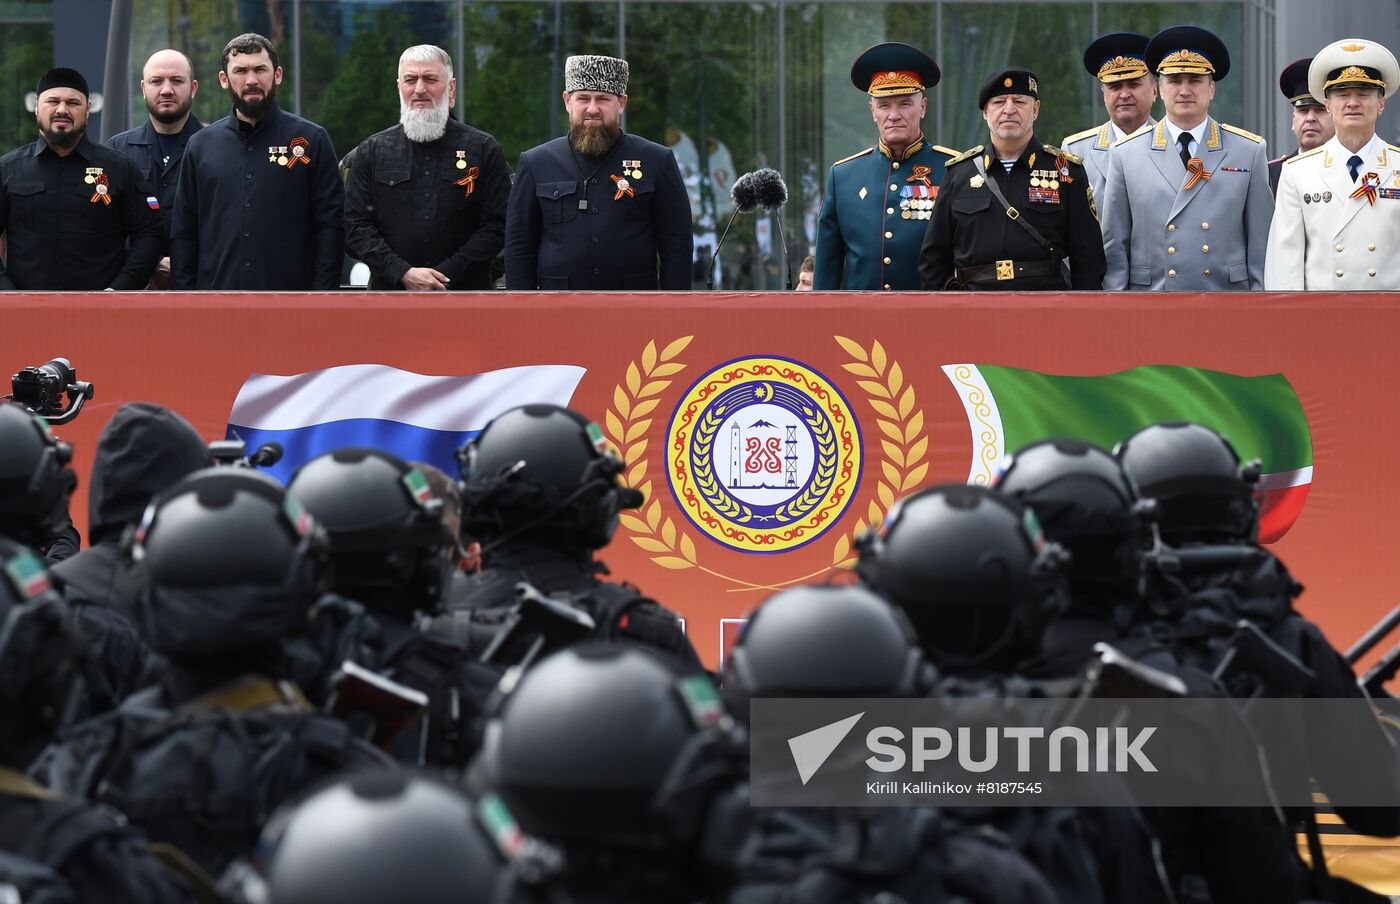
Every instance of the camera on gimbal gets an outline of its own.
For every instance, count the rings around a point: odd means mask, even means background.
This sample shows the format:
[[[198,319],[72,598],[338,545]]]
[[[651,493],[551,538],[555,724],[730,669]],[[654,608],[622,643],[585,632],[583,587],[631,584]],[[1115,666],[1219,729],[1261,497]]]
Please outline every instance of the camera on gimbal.
[[[20,404],[52,424],[61,425],[71,422],[78,415],[86,401],[93,398],[93,384],[77,380],[76,370],[67,358],[55,358],[42,365],[26,367],[12,376],[12,393],[8,398],[15,403]]]

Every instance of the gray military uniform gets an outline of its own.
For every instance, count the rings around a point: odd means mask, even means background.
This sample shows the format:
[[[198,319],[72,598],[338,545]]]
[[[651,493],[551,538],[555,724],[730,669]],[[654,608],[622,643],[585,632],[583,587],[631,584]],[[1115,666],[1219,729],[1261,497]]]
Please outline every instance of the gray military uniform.
[[[1186,189],[1190,177],[1164,122],[1144,128],[1117,143],[1111,150],[1102,206],[1102,224],[1108,270],[1102,288],[1112,291],[1237,291],[1262,289],[1266,248],[1274,204],[1268,181],[1266,143],[1258,136],[1208,118],[1198,152],[1208,178]]]
[[[1106,122],[1100,125],[1066,137],[1059,145],[1062,149],[1081,158],[1097,199],[1102,200],[1108,169],[1109,153],[1118,136],[1111,122]],[[1152,125],[1156,122],[1149,117],[1145,125]]]

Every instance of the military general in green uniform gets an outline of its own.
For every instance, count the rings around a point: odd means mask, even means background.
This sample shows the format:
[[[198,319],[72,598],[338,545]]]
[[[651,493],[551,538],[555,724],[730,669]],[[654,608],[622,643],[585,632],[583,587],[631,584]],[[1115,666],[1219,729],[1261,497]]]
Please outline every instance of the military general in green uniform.
[[[817,233],[814,290],[914,290],[919,289],[918,254],[944,172],[944,163],[958,152],[926,142],[920,126],[927,109],[925,91],[937,85],[941,72],[933,59],[918,49],[902,43],[882,43],[868,49],[854,62],[850,77],[857,88],[869,94],[872,115],[879,132],[879,144],[832,164],[828,175]]]

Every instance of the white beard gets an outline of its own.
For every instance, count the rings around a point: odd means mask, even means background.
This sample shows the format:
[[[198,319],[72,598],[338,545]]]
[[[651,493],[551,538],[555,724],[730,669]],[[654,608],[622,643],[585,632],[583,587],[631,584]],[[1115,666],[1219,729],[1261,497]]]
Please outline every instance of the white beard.
[[[410,141],[417,143],[427,143],[440,139],[445,132],[450,110],[445,94],[442,103],[425,110],[415,109],[401,98],[401,110],[400,123]]]

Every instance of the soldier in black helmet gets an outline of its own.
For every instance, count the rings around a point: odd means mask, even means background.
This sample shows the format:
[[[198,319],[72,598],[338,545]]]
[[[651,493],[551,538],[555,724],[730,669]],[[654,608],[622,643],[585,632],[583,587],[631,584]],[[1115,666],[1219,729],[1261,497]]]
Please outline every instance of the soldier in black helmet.
[[[564,858],[558,879],[576,904],[672,904],[707,899],[721,878],[699,855],[710,803],[741,780],[747,753],[708,675],[682,671],[671,659],[630,645],[611,642],[584,642],[549,656],[525,672],[486,732],[487,743],[470,779],[475,787],[501,795],[525,833],[560,847]]]
[[[19,894],[3,900],[148,902],[187,901],[187,888],[149,852],[142,837],[110,814],[66,798],[25,777],[24,771],[38,751],[53,738],[66,712],[82,694],[81,639],[70,630],[71,620],[40,559],[31,551],[11,541],[0,538],[0,890]]]
[[[297,471],[288,488],[307,508],[329,535],[335,592],[367,608],[372,618],[358,626],[349,657],[397,682],[428,694],[427,735],[406,733],[392,749],[404,762],[442,766],[463,766],[477,750],[480,708],[501,678],[501,669],[470,659],[462,646],[448,639],[430,635],[421,630],[429,618],[441,613],[456,565],[456,540],[443,519],[443,501],[433,496],[427,474],[390,454],[373,449],[347,448],[316,457]]]
[[[41,553],[70,528],[67,505],[78,479],[69,466],[73,447],[56,439],[45,420],[16,405],[0,404],[0,535]],[[129,616],[115,607],[74,595],[69,613],[74,620],[74,630],[84,638],[85,700],[71,712],[76,717],[107,710],[136,688],[149,656]],[[67,594],[67,587],[57,578],[59,591]]]
[[[463,594],[450,601],[450,615],[440,620],[437,628],[464,642],[470,650],[482,650],[493,640],[515,606],[518,585],[524,582],[545,595],[562,597],[593,618],[595,636],[615,638],[661,651],[693,669],[701,665],[676,616],[629,585],[604,582],[598,577],[608,570],[593,554],[611,542],[621,510],[642,505],[642,494],[619,483],[623,462],[607,448],[601,429],[576,412],[559,406],[537,403],[503,412],[459,452],[462,468],[462,531],[482,542],[482,571],[469,580]]]
[[[265,827],[256,859],[231,871],[227,883],[239,901],[259,901],[265,904],[381,904],[388,901],[410,901],[416,904],[491,904],[522,900],[534,856],[550,854],[521,833],[505,803],[493,794],[475,800],[457,788],[427,774],[406,771],[365,773],[345,777],[278,811]]]
[[[944,485],[924,490],[896,503],[878,531],[862,538],[857,572],[865,584],[908,614],[923,647],[944,677],[932,692],[941,696],[1006,696],[1032,693],[1023,672],[1038,659],[1045,627],[1064,613],[1070,602],[1065,573],[1069,557],[1064,548],[1046,539],[1034,512],[1016,500],[980,486]],[[1136,900],[1157,900],[1162,891],[1151,884],[1149,839],[1132,814],[1050,807],[967,812],[967,817],[987,821],[1017,841],[1018,850],[1046,875],[1063,901],[1117,901],[1128,887]]]
[[[1156,503],[1141,498],[1112,455],[1097,446],[1070,438],[1036,442],[1016,452],[997,479],[996,489],[1033,509],[1048,537],[1071,551],[1067,572],[1071,593],[1070,607],[1047,625],[1039,658],[1028,666],[1028,674],[1054,678],[1072,677],[1085,671],[1096,644],[1105,643],[1143,664],[1180,679],[1189,696],[1219,698],[1226,692],[1210,673],[1182,660],[1150,630],[1142,629],[1154,620],[1144,597],[1144,558],[1152,544]],[[1214,900],[1288,901],[1297,898],[1298,886],[1291,850],[1293,836],[1271,808],[1145,808],[1141,813],[1160,845],[1162,864],[1178,899],[1192,900],[1192,888],[1208,888]],[[1197,724],[1185,718],[1176,729],[1196,731],[1207,737],[1233,736],[1242,748],[1252,742],[1242,724]],[[1211,772],[1233,768],[1236,785],[1265,789],[1265,778],[1248,758],[1242,762],[1210,765]],[[1177,764],[1184,776],[1199,767],[1194,763]]]
[[[1243,462],[1233,445],[1217,431],[1194,423],[1165,423],[1145,427],[1119,444],[1114,454],[1143,497],[1156,500],[1162,547],[1149,557],[1149,605],[1159,617],[1153,631],[1170,643],[1178,656],[1209,671],[1217,670],[1240,636],[1242,622],[1255,627],[1283,651],[1275,667],[1262,672],[1249,668],[1233,669],[1224,677],[1228,693],[1242,697],[1256,696],[1352,699],[1356,706],[1325,708],[1325,724],[1298,725],[1292,742],[1308,750],[1311,775],[1285,775],[1277,767],[1271,776],[1279,788],[1314,778],[1323,788],[1348,788],[1359,797],[1366,793],[1354,784],[1383,774],[1400,783],[1394,764],[1395,755],[1368,706],[1346,659],[1332,647],[1320,628],[1300,614],[1292,603],[1303,590],[1274,555],[1257,545],[1259,522],[1255,493],[1261,471],[1258,461]],[[1337,807],[1338,814],[1357,832],[1385,836],[1400,834],[1400,809],[1381,807]],[[1315,864],[1320,847],[1313,811],[1293,809],[1287,814],[1313,838]],[[1346,884],[1317,865],[1312,869],[1313,894]],[[1348,739],[1339,751],[1337,738]],[[1338,761],[1339,752],[1351,761]]]
[[[252,847],[263,824],[279,804],[330,775],[348,768],[388,767],[392,761],[355,737],[345,724],[313,711],[289,676],[284,644],[306,630],[308,611],[329,586],[329,553],[324,532],[299,502],[272,479],[248,470],[217,468],[196,472],[157,497],[124,543],[139,623],[149,645],[169,661],[160,684],[131,696],[115,712],[81,724],[41,756],[33,772],[52,787],[116,807],[154,840],[177,846],[212,875]]]
[[[749,807],[746,787],[727,794],[712,809],[710,836],[735,879],[731,901],[877,902],[885,899],[924,904],[1057,900],[1053,891],[1039,872],[1004,841],[945,813],[925,808],[760,809]],[[750,700],[764,697],[920,697],[929,692],[935,677],[904,614],[868,590],[856,586],[797,587],[773,595],[753,613],[725,663],[724,696],[731,712],[750,729]]]

